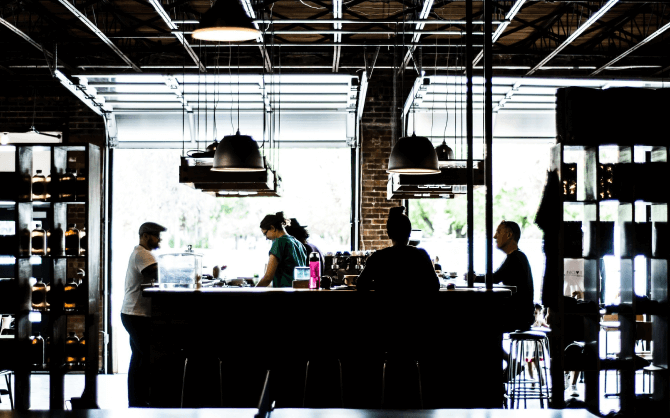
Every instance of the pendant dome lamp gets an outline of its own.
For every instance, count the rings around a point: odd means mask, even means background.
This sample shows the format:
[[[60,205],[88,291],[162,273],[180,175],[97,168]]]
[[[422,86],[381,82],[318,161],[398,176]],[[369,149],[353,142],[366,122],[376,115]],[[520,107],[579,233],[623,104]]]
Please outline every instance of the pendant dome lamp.
[[[452,149],[446,144],[446,140],[443,140],[443,143],[437,147],[435,149],[437,155],[438,161],[445,161],[452,160],[454,157],[454,153]]]
[[[255,27],[252,20],[245,11],[239,0],[217,0],[210,10],[205,13],[200,22],[199,28],[193,32],[192,37],[200,40],[224,42],[237,42],[250,40],[258,38],[261,32]]]
[[[237,134],[224,136],[217,146],[214,156],[212,171],[242,172],[265,171],[266,169],[263,158],[260,153],[259,148],[256,142],[251,136],[245,135],[241,135],[238,129]]]
[[[435,174],[440,173],[436,151],[428,137],[418,136],[414,133],[411,137],[404,137],[400,138],[393,148],[389,160],[387,173],[413,174],[417,175],[422,174]]]

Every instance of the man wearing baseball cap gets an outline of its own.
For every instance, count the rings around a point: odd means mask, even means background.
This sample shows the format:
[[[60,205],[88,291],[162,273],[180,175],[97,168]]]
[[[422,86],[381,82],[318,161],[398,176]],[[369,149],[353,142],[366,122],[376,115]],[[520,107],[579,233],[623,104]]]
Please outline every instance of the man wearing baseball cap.
[[[166,231],[165,227],[153,222],[146,222],[139,227],[139,244],[133,250],[129,262],[125,280],[125,293],[121,313],[122,322],[130,337],[130,343],[132,352],[128,374],[128,395],[129,407],[144,407],[149,406],[148,380],[149,376],[149,350],[150,320],[151,312],[150,299],[142,296],[141,285],[150,283],[158,278],[158,265],[156,259],[150,251],[159,248],[161,239],[160,233]]]

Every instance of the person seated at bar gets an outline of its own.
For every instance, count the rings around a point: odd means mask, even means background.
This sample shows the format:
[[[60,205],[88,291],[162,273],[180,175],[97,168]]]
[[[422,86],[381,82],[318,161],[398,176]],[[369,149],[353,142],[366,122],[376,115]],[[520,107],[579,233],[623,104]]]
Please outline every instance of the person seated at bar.
[[[391,292],[405,292],[409,291],[424,292],[438,292],[440,287],[438,278],[433,267],[431,259],[427,252],[423,249],[408,245],[412,227],[411,222],[404,212],[405,206],[390,208],[386,227],[388,236],[391,240],[393,245],[376,252],[369,257],[363,270],[357,280],[357,290],[373,290]]]
[[[517,223],[503,220],[499,225],[494,236],[497,248],[506,253],[506,258],[502,264],[493,274],[493,283],[501,283],[508,286],[515,286],[516,290],[506,304],[503,321],[503,332],[509,332],[529,330],[535,319],[534,313],[535,309],[533,297],[534,291],[532,273],[527,257],[517,246],[520,239],[520,228]]]
[[[269,258],[265,274],[258,283],[256,287],[267,287],[272,283],[273,287],[292,287],[295,267],[303,267],[307,265],[307,257],[305,253],[303,245],[295,238],[287,233],[285,227],[290,224],[290,220],[285,217],[283,212],[278,212],[275,214],[270,214],[265,216],[260,224],[261,231],[266,238],[273,241],[269,254]]]
[[[311,253],[314,252],[318,253],[320,261],[321,269],[322,272],[325,262],[324,257],[319,249],[313,244],[307,241],[310,235],[306,228],[307,226],[300,225],[300,224],[296,218],[291,218],[289,223],[285,228],[287,233],[295,238],[303,244],[305,253],[308,259]]]

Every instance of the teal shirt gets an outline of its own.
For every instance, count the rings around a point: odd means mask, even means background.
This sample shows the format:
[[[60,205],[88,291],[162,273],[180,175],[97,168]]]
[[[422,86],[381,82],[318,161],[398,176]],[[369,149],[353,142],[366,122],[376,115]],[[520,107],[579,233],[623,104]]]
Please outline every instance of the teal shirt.
[[[287,234],[274,240],[270,249],[269,254],[274,255],[279,261],[277,269],[273,278],[273,287],[292,287],[292,282],[294,278],[294,268],[298,266],[302,267],[306,266],[306,257],[303,245],[291,235]]]

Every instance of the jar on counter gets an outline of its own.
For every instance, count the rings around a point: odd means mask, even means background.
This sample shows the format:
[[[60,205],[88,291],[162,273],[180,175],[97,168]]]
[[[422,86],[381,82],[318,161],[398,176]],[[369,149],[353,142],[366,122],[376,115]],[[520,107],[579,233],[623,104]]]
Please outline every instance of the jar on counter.
[[[66,365],[71,366],[76,366],[79,360],[79,338],[77,337],[75,332],[69,332],[68,336],[65,341],[64,352],[64,356]]]

